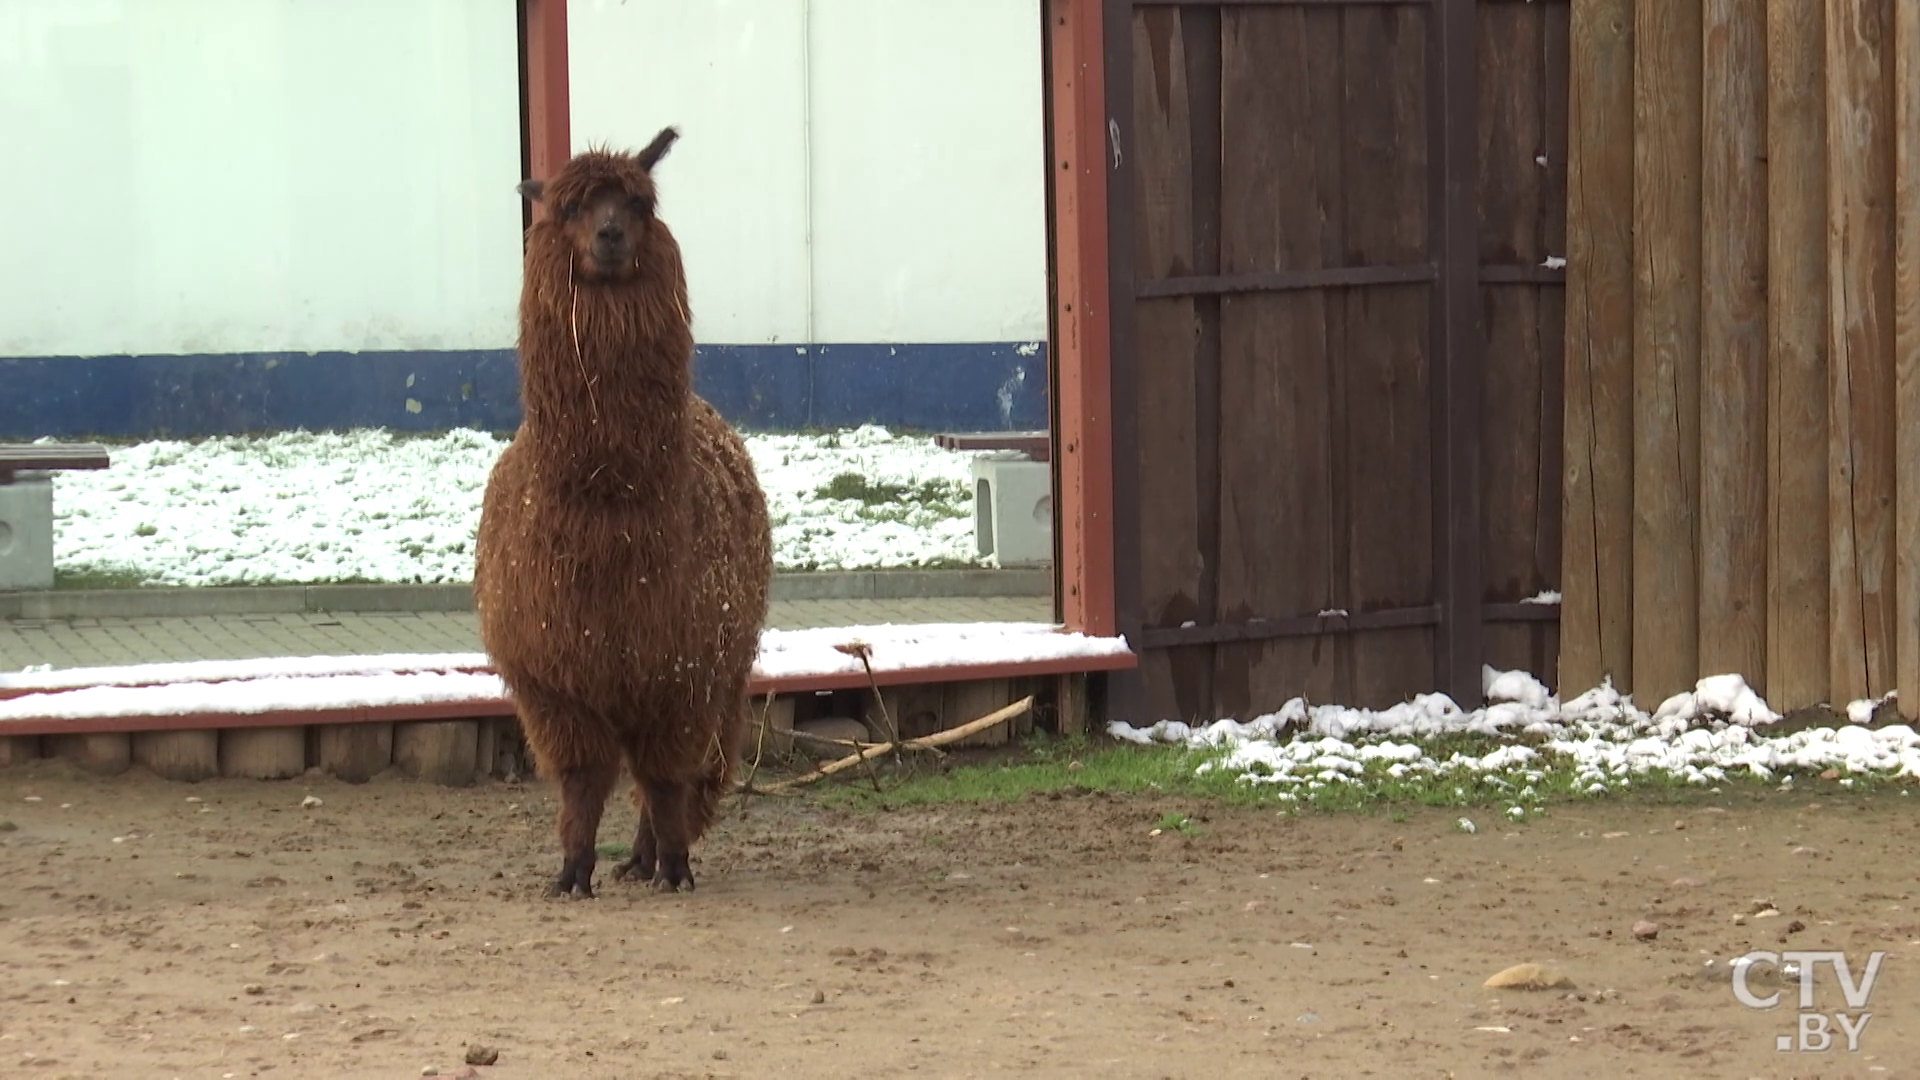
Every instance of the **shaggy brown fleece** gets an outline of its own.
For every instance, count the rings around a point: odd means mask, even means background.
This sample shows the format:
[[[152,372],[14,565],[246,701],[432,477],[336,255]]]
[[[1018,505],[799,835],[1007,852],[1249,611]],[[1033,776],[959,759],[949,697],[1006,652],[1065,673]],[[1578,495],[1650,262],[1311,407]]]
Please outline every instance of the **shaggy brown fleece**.
[[[476,545],[475,591],[482,641],[510,692],[539,772],[560,782],[563,868],[551,891],[592,896],[596,831],[623,761],[634,779],[639,821],[632,856],[616,871],[670,890],[694,885],[687,854],[713,820],[743,743],[748,683],[767,609],[773,550],[766,503],[744,443],[714,409],[692,392],[693,343],[680,249],[666,225],[655,217],[651,170],[678,134],[668,128],[637,156],[594,151],[575,156],[550,182],[528,181],[520,190],[548,211],[528,231],[518,339],[524,422],[490,475]]]

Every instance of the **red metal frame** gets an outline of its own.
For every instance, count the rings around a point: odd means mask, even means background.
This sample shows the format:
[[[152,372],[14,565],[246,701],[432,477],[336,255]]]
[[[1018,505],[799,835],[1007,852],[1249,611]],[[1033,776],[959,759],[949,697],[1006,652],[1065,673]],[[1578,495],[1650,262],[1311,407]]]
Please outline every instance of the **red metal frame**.
[[[1103,3],[1099,0],[1049,0],[1051,76],[1048,98],[1054,136],[1052,155],[1057,285],[1055,342],[1059,498],[1056,519],[1060,540],[1063,621],[1068,629],[1108,637],[1116,632],[1111,354],[1107,180],[1109,148],[1105,84]]]
[[[567,9],[566,0],[525,0],[523,30],[526,53],[527,136],[530,177],[545,179],[557,173],[571,157]],[[533,207],[536,221],[544,212],[538,204]]]

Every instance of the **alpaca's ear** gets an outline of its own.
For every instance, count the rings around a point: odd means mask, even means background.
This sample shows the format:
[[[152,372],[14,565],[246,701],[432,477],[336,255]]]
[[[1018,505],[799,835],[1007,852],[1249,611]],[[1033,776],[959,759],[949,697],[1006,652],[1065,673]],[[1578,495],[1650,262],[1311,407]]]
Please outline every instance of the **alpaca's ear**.
[[[518,185],[516,189],[526,200],[536,203],[541,202],[544,194],[544,182],[537,179],[527,179]]]
[[[640,151],[637,157],[641,166],[650,173],[680,136],[676,127],[669,126],[662,129],[646,147]]]

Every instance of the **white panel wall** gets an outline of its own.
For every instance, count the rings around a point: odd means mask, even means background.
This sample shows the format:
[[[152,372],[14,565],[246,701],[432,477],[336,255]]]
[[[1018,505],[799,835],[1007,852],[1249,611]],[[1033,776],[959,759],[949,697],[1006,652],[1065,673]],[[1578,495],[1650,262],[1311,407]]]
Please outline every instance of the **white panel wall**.
[[[807,197],[803,3],[799,0],[573,0],[569,4],[570,137],[575,153],[595,145],[637,151],[664,126],[679,126],[682,136],[656,171],[660,214],[682,246],[697,340],[708,343],[740,344],[808,341]]]
[[[667,122],[680,124],[684,136],[660,171],[662,212],[685,248],[698,340],[731,345],[803,340],[828,343],[1043,341],[1046,333],[1043,87],[1040,0],[575,0],[568,6],[573,148],[602,143],[637,149]]]
[[[512,346],[520,269],[519,132],[514,0],[8,0],[0,6],[0,122],[9,162],[0,177],[0,355],[499,348]]]
[[[1039,0],[812,0],[811,59],[815,331],[823,342],[950,342],[1034,340],[1046,337],[1044,93]]]

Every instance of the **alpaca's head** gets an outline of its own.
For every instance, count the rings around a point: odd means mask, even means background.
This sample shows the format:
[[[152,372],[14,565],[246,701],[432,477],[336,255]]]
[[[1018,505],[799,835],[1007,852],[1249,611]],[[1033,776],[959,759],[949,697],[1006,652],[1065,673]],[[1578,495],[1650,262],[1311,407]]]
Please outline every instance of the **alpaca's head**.
[[[675,127],[664,128],[637,155],[592,148],[573,157],[558,174],[546,180],[528,179],[517,188],[526,199],[544,205],[566,243],[572,248],[575,273],[588,280],[623,281],[639,274],[649,246],[663,229],[654,218],[656,190],[650,173],[678,138]]]

